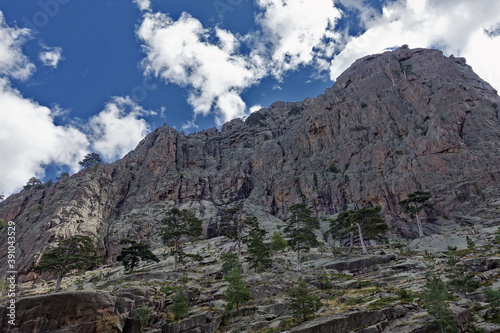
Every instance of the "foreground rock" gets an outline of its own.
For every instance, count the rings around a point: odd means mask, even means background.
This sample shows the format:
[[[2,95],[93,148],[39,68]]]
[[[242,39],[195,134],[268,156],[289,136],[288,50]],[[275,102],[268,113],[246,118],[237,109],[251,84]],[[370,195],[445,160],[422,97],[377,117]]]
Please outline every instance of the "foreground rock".
[[[54,333],[63,332],[94,333],[96,329],[96,323],[99,310],[107,310],[113,314],[115,310],[116,297],[107,292],[95,291],[80,291],[76,292],[59,293],[23,298],[19,299],[16,303],[16,325],[12,326],[7,323],[6,308],[0,309],[2,315],[0,319],[0,327],[4,328],[3,332],[19,333],[30,332],[50,332]]]

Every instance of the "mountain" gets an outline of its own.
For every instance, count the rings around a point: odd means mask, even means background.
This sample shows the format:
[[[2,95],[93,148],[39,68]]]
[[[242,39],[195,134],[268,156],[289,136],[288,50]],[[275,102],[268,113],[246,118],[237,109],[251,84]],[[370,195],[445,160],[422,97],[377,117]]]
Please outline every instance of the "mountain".
[[[250,115],[246,120],[236,119],[224,124],[220,132],[215,128],[188,135],[163,125],[145,137],[134,150],[116,162],[81,171],[48,187],[24,190],[0,203],[0,218],[16,221],[18,254],[17,261],[20,281],[32,280],[31,266],[52,243],[76,234],[92,236],[101,254],[110,262],[119,252],[121,238],[130,237],[152,244],[154,249],[162,245],[159,235],[160,222],[168,208],[179,206],[194,211],[204,222],[204,237],[210,238],[220,235],[220,215],[230,202],[241,202],[246,213],[256,215],[271,232],[286,217],[287,207],[300,201],[309,205],[323,222],[322,232],[326,231],[328,218],[348,208],[380,205],[393,235],[416,237],[415,227],[397,203],[415,190],[431,191],[437,214],[424,223],[425,233],[433,233],[448,219],[488,219],[497,215],[500,202],[500,125],[498,111],[500,98],[492,87],[477,76],[463,58],[446,57],[438,50],[404,48],[365,57],[354,62],[323,95],[295,103],[277,102]],[[0,254],[0,274],[6,271],[7,247],[2,247]],[[5,245],[7,234],[3,232],[0,239]]]

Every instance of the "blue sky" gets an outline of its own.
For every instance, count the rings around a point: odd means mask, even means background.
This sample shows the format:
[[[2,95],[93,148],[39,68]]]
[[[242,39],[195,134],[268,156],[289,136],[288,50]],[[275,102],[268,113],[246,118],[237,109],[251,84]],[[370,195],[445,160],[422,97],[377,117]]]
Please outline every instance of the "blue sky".
[[[164,123],[181,131],[194,132],[221,124],[233,118],[242,117],[277,100],[294,101],[316,96],[332,85],[336,77],[358,58],[404,44],[414,47],[439,47],[447,55],[464,56],[476,72],[495,87],[500,90],[500,68],[497,64],[500,45],[500,3],[496,1],[450,0],[193,0],[179,1],[149,0],[44,0],[36,1],[0,0],[0,176],[0,195],[17,192],[33,175],[45,181],[65,171],[72,173],[79,170],[78,163],[87,152],[96,151],[108,162],[116,160],[135,147],[142,137]]]

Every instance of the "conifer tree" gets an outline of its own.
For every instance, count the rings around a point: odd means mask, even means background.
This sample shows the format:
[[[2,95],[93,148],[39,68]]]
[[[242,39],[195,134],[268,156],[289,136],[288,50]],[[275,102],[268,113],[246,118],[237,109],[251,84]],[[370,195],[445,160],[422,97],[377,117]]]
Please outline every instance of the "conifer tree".
[[[222,259],[223,263],[221,270],[224,275],[226,275],[231,271],[236,268],[241,271],[241,265],[239,261],[239,259],[236,253],[232,252],[227,252],[222,255]]]
[[[336,219],[332,220],[330,223],[330,230],[333,236],[343,237],[353,232],[357,232],[359,236],[362,247],[362,253],[367,255],[367,250],[364,241],[364,237],[372,238],[384,233],[388,230],[388,226],[380,216],[381,207],[378,206],[374,207],[366,207],[356,210],[351,210],[345,211],[339,214]]]
[[[173,208],[166,213],[166,217],[162,221],[164,225],[161,233],[164,243],[169,246],[173,246],[174,248],[171,252],[174,256],[174,271],[177,271],[178,267],[179,258],[186,255],[181,246],[180,245],[180,241],[183,236],[187,236],[191,238],[199,237],[202,233],[202,221],[196,218],[195,214],[185,209]]]
[[[288,293],[291,299],[290,309],[292,310],[295,317],[299,318],[303,321],[306,321],[309,316],[311,315],[321,307],[321,302],[319,297],[313,295],[312,291],[304,280],[300,277],[298,281],[298,285],[294,288],[290,289]]]
[[[245,260],[250,263],[250,268],[254,269],[258,272],[271,267],[271,259],[270,254],[268,249],[264,243],[265,230],[258,228],[254,228],[250,233],[250,237],[247,246],[248,246],[247,253],[248,254]]]
[[[55,289],[56,291],[60,290],[62,279],[66,273],[76,269],[81,270],[87,270],[98,266],[102,259],[98,254],[92,243],[92,239],[88,236],[77,235],[60,241],[59,242],[58,246],[50,251],[44,252],[40,261],[34,268],[35,271],[41,273],[45,271],[51,271],[58,274]]]
[[[125,269],[129,269],[129,273],[133,272],[134,267],[142,260],[146,261],[151,260],[159,263],[159,260],[150,249],[150,245],[142,243],[137,242],[130,239],[126,238],[121,240],[120,244],[129,246],[122,249],[116,260],[123,262]]]
[[[308,251],[311,246],[316,246],[319,244],[313,231],[320,228],[319,221],[318,221],[311,210],[304,204],[299,203],[292,205],[289,209],[291,216],[287,221],[287,225],[284,230],[287,235],[290,239],[290,245],[296,253],[297,266],[296,270],[300,272],[300,255],[301,251]]]
[[[286,241],[277,230],[273,235],[271,239],[271,242],[270,247],[272,251],[281,251],[285,249],[288,245]]]
[[[256,217],[252,216],[242,219],[242,209],[239,205],[225,210],[223,220],[229,224],[222,229],[222,234],[231,240],[236,242],[237,246],[237,251],[238,257],[241,257],[241,251],[242,243],[245,239],[244,233],[246,228],[249,227],[253,228],[258,226],[258,221]]]
[[[188,307],[184,292],[182,287],[179,287],[177,294],[176,293],[172,299],[172,300],[174,304],[170,308],[173,314],[174,314],[174,318],[175,320],[179,320],[184,318],[188,310]]]
[[[100,163],[102,163],[102,161],[101,156],[97,153],[93,152],[95,153],[90,153],[85,156],[82,161],[79,162],[80,165],[86,169],[87,169]]]
[[[239,268],[235,268],[223,279],[230,283],[226,291],[227,310],[231,310],[235,305],[236,307],[237,313],[239,313],[239,308],[240,304],[246,303],[250,295],[250,291],[246,287],[243,281]]]
[[[428,278],[425,287],[425,297],[424,295],[425,307],[434,321],[432,325],[438,328],[443,333],[457,333],[459,332],[456,321],[448,301],[452,300],[453,296],[447,292],[445,285],[440,278],[432,274]]]
[[[419,238],[424,236],[422,223],[419,216],[420,212],[425,208],[433,209],[433,206],[427,202],[432,198],[432,197],[430,192],[424,191],[416,191],[408,195],[407,199],[400,201],[399,203],[403,208],[405,212],[409,214],[411,218],[416,218],[419,234]]]

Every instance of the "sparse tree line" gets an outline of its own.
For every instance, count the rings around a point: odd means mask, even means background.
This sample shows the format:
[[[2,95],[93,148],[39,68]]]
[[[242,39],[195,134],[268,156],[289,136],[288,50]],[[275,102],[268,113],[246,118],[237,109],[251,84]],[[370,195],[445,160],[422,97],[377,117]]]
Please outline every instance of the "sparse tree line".
[[[243,217],[241,206],[235,206],[224,210],[223,219],[227,224],[221,231],[229,239],[235,241],[237,248],[237,260],[242,256],[242,243],[247,244],[247,255],[245,259],[249,264],[250,268],[258,272],[268,269],[271,265],[271,251],[282,251],[288,247],[296,252],[296,270],[300,272],[301,253],[319,245],[315,232],[320,226],[318,219],[314,215],[313,211],[304,204],[298,203],[289,207],[290,216],[285,220],[286,224],[283,230],[288,240],[287,242],[277,230],[273,236],[268,247],[264,242],[266,231],[260,227],[259,221],[253,216]],[[91,239],[87,236],[76,236],[60,241],[58,247],[43,254],[40,263],[34,268],[39,272],[48,270],[59,273],[55,289],[60,289],[60,283],[66,272],[76,269],[89,269],[94,267],[103,259],[98,259],[97,252],[93,247]],[[368,253],[364,240],[376,238],[388,230],[388,226],[380,215],[381,208],[377,206],[341,212],[335,219],[330,221],[330,233],[333,237],[342,238],[348,236],[351,240],[350,244],[351,250],[354,244],[354,233],[358,235],[363,254]],[[161,236],[165,244],[173,248],[170,253],[174,259],[174,271],[178,271],[178,263],[188,257],[195,259],[200,259],[198,255],[188,254],[183,251],[182,239],[187,238],[191,240],[198,238],[202,235],[202,221],[193,213],[185,209],[173,208],[166,212],[166,217],[162,220],[163,226]],[[140,261],[160,261],[150,249],[149,245],[126,238],[121,241],[123,247],[117,258],[131,273]],[[416,217],[419,230],[419,234],[423,234],[420,220],[418,214],[425,207],[431,207],[427,202],[431,197],[429,192],[418,191],[411,194],[400,203],[412,217]],[[82,164],[88,166],[100,163],[98,158],[89,154],[87,162]]]
[[[285,250],[289,248],[296,252],[296,270],[301,271],[301,253],[319,245],[315,232],[321,226],[313,211],[300,202],[289,207],[289,216],[285,219],[284,238],[277,230],[273,235],[269,244],[265,244],[266,233],[255,216],[243,216],[241,207],[236,205],[224,211],[222,218],[225,223],[221,233],[234,242],[237,250],[222,255],[222,267],[221,272],[225,281],[229,284],[226,292],[227,310],[235,309],[238,314],[241,305],[249,301],[250,293],[242,278],[242,260],[248,263],[248,267],[256,272],[262,272],[271,268],[273,253]],[[59,246],[44,253],[35,269],[36,272],[52,271],[57,274],[56,290],[60,289],[62,279],[66,273],[75,270],[87,270],[98,266],[104,262],[92,244],[91,238],[87,236],[74,236],[59,242]],[[448,264],[447,277],[449,281],[446,286],[436,274],[429,274],[426,286],[426,309],[442,330],[452,326],[448,302],[451,297],[447,289],[464,295],[474,289],[473,277],[462,263],[450,257]],[[351,251],[354,244],[354,235],[358,237],[363,254],[367,254],[366,239],[375,239],[388,231],[388,226],[383,220],[380,207],[376,206],[340,212],[330,223],[329,234],[336,238],[348,238]],[[185,241],[198,239],[202,234],[202,221],[192,212],[185,209],[173,208],[167,211],[162,221],[161,236],[165,244],[172,249],[168,254],[173,258],[173,269],[177,272],[180,263],[186,258],[199,259],[199,255],[188,254],[184,250]],[[295,287],[288,292],[291,309],[299,321],[305,321],[321,307],[320,299],[314,295],[306,282],[301,277]],[[116,259],[121,262],[130,274],[141,260],[159,262],[159,258],[152,252],[149,245],[126,238],[121,240],[122,250]],[[431,199],[430,192],[419,191],[410,194],[407,199],[400,202],[404,209],[417,223],[419,235],[424,235],[420,215],[421,210],[434,208],[427,202]],[[182,319],[187,312],[188,302],[181,287],[173,299],[172,309],[176,320]],[[242,244],[246,245],[246,257],[242,255]],[[493,299],[500,296],[491,291]]]
[[[93,167],[97,167],[102,161],[101,156],[97,153],[88,153],[78,164],[85,169],[89,169]],[[23,188],[24,190],[37,189],[47,188],[53,186],[53,180],[51,179],[44,183],[39,179],[35,177],[31,177]],[[70,176],[68,172],[62,172],[57,178],[57,182],[63,181]],[[4,200],[4,196],[0,195],[0,200]]]

